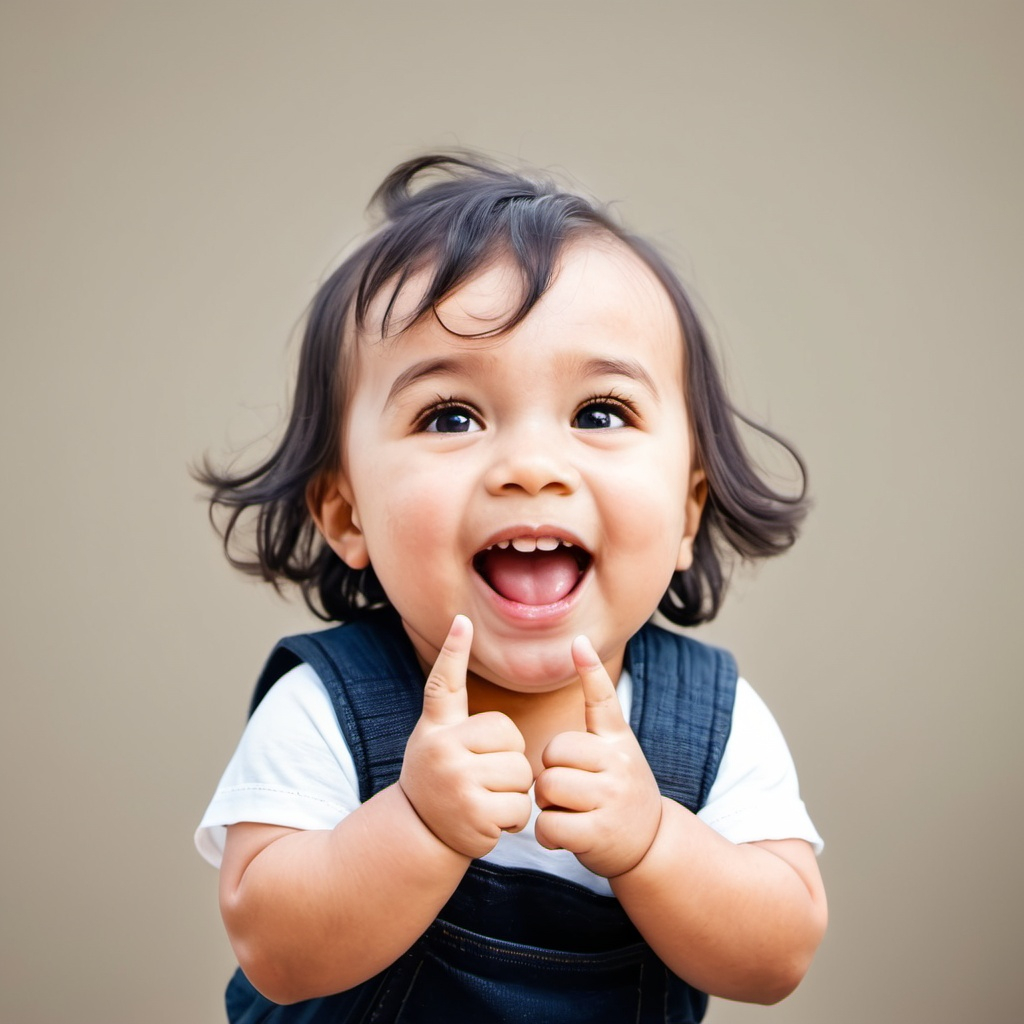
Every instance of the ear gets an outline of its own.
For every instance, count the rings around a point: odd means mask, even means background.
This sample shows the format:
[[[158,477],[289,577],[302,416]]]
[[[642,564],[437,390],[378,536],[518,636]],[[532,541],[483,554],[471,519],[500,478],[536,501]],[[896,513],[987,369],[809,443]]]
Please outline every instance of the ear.
[[[676,566],[676,571],[684,571],[692,567],[694,543],[699,527],[708,492],[706,474],[702,469],[694,468],[691,472],[685,506],[685,525]]]
[[[306,493],[307,506],[318,530],[331,548],[346,565],[355,570],[367,568],[370,561],[365,541],[348,483],[340,472],[325,475],[310,483]]]

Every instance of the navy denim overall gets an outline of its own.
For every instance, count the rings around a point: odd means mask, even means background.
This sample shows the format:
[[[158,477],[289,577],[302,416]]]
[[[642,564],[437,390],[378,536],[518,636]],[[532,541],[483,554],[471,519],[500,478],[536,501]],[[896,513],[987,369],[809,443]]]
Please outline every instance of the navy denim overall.
[[[535,1024],[651,1022],[690,1024],[703,1018],[708,997],[672,974],[646,944],[616,899],[534,870],[512,869],[474,861],[450,901],[422,937],[389,968],[350,991],[282,1007],[261,997],[238,969],[228,988],[226,1001],[231,1024],[356,1024],[362,1022],[420,1024],[490,1024],[519,1021]],[[423,671],[395,613],[381,610],[333,629],[283,640],[272,654],[253,694],[253,710],[275,680],[303,660],[324,681],[355,762],[362,801],[398,780],[407,739],[422,710]],[[696,811],[703,805],[717,772],[730,728],[737,672],[730,654],[648,624],[628,643],[627,663],[633,682],[631,723],[663,794]]]

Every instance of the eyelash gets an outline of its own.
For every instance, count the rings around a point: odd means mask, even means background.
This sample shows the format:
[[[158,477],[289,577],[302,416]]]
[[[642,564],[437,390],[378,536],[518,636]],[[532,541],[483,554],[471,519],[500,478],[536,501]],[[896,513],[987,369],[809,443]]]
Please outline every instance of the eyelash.
[[[480,425],[483,419],[470,403],[452,396],[446,398],[438,397],[422,409],[414,418],[415,432],[429,432],[429,426],[445,411],[463,411]],[[579,404],[572,418],[573,424],[583,411],[594,406],[605,407],[617,411],[628,426],[634,425],[639,417],[634,402],[615,392],[606,393],[595,393]]]
[[[430,425],[439,416],[446,411],[463,411],[480,424],[481,420],[480,415],[471,404],[451,396],[447,398],[438,397],[422,409],[414,419],[415,428],[416,432],[427,432]]]
[[[594,394],[579,405],[573,416],[573,423],[584,410],[594,406],[599,406],[613,409],[621,415],[627,426],[634,426],[640,417],[635,405],[631,400],[615,392]]]

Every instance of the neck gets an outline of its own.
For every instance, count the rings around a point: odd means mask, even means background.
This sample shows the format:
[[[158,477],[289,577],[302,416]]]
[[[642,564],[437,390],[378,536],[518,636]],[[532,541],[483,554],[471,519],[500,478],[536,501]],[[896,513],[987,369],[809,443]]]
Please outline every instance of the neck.
[[[539,716],[556,714],[559,708],[577,705],[582,709],[581,683],[577,680],[550,691],[530,693],[518,692],[497,685],[470,673],[467,682],[470,714],[488,711],[498,711],[507,715],[517,723]]]

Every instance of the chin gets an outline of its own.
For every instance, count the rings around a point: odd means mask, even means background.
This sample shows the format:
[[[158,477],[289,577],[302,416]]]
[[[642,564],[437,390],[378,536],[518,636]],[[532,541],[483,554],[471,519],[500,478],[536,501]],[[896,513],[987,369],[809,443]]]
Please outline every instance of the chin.
[[[521,656],[503,658],[500,664],[478,664],[471,662],[470,670],[480,678],[508,690],[524,693],[538,693],[554,691],[576,680],[577,676],[567,645],[566,652],[562,655],[523,652]]]

